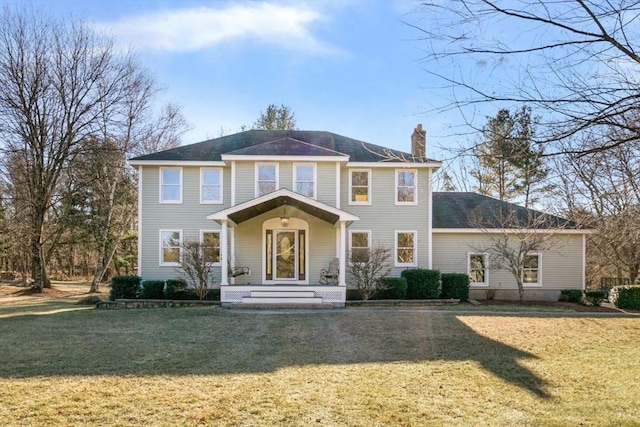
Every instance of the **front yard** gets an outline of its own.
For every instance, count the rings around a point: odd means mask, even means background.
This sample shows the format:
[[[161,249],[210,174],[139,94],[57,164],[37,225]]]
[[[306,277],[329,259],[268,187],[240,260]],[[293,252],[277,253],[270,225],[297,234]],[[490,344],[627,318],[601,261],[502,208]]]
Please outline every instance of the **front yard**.
[[[26,299],[19,304],[0,301],[0,425],[203,425],[546,425],[637,425],[637,409],[640,405],[640,364],[640,318],[594,313],[524,312],[518,315],[411,309],[352,309],[316,312],[285,313],[232,311],[216,308],[137,310],[93,310],[71,304],[72,300]]]

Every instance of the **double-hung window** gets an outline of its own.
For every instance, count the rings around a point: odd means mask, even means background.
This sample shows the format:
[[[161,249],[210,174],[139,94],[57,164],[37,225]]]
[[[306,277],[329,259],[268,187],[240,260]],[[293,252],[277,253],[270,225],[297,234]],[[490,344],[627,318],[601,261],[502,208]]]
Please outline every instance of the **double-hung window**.
[[[413,205],[417,204],[417,170],[413,169],[400,169],[396,171],[395,181],[396,187],[396,205]]]
[[[181,257],[182,230],[160,230],[160,265],[165,266],[175,266],[180,265]]]
[[[182,168],[178,167],[162,167],[160,170],[160,203],[182,203]]]
[[[220,261],[220,231],[215,231],[201,230],[200,240],[202,247],[204,261],[208,264],[215,264],[219,265]]]
[[[540,260],[540,256],[539,252],[534,254],[528,254],[524,256],[523,265],[522,277],[522,281],[524,286],[542,286],[541,279],[540,268],[541,264]]]
[[[349,179],[350,197],[349,204],[354,205],[371,205],[371,169],[354,169],[350,170]]]
[[[278,190],[278,164],[274,163],[260,163],[256,165],[256,186],[255,195],[258,197],[272,192]]]
[[[408,266],[417,266],[417,231],[395,231],[395,266],[399,267]]]
[[[294,191],[299,194],[303,195],[310,198],[316,198],[316,164],[293,164],[294,172]]]
[[[475,286],[488,286],[488,270],[487,255],[483,253],[469,253],[468,256],[468,273],[470,281],[470,285]]]
[[[367,262],[369,261],[369,255],[371,247],[370,243],[371,241],[370,237],[371,235],[370,231],[350,231],[350,259],[352,263]]]
[[[222,168],[200,168],[200,202],[203,204],[219,204],[223,202],[223,193]]]

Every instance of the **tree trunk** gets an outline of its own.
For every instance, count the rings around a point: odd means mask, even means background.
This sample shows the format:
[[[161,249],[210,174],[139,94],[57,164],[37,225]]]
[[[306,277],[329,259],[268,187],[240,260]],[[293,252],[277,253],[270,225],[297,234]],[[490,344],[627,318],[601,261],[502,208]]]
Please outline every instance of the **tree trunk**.
[[[522,280],[519,280],[518,278],[517,282],[519,294],[519,301],[522,302],[524,301],[524,289]]]

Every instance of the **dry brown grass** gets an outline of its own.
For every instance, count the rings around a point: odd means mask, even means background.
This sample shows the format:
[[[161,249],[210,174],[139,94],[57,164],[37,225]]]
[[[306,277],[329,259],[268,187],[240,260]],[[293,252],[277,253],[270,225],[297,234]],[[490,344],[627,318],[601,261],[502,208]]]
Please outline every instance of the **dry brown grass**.
[[[371,426],[394,425],[638,425],[637,409],[640,404],[640,389],[636,383],[640,375],[640,319],[621,316],[553,313],[512,315],[455,313],[450,311],[408,310],[346,310],[316,313],[252,313],[210,308],[103,311],[73,311],[42,315],[25,314],[2,318],[6,307],[0,304],[0,425],[324,425]]]

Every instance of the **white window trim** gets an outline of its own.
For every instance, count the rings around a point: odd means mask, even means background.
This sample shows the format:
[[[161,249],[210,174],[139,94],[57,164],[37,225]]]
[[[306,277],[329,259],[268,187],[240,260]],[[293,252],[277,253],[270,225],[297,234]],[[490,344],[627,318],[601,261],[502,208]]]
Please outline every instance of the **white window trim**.
[[[543,287],[542,268],[543,257],[541,252],[530,252],[525,255],[530,256],[538,256],[538,281],[535,283],[524,283],[524,267],[521,273],[521,278],[523,287]]]
[[[371,230],[349,230],[349,234],[348,245],[349,251],[348,258],[349,264],[353,264],[351,261],[351,256],[350,256],[352,249],[352,234],[355,233],[364,233],[368,234],[368,242],[369,244],[368,249],[370,252],[372,248],[372,244],[371,237],[372,233]]]
[[[401,206],[404,205],[418,205],[418,174],[417,169],[396,169],[395,172],[395,200],[394,198],[395,205]],[[398,201],[398,172],[412,172],[414,175],[414,189],[413,194],[414,192],[413,202],[402,202]]]
[[[483,256],[484,260],[484,282],[470,282],[470,286],[481,287],[489,287],[489,257],[487,253],[481,252],[468,252],[467,255],[467,275],[471,278],[470,274],[471,270],[470,260],[471,256],[477,256],[475,255]]]
[[[254,174],[255,180],[255,192],[254,190],[255,197],[260,197],[259,190],[259,166],[275,166],[275,183],[276,183],[274,192],[280,188],[279,185],[279,163],[269,162],[260,162],[255,164]]]
[[[223,204],[224,193],[223,174],[223,169],[216,167],[200,167],[200,204]],[[203,187],[204,187],[203,176],[205,171],[218,171],[220,175],[220,196],[219,200],[203,200],[203,194],[204,196]]]
[[[164,204],[182,204],[183,200],[183,167],[159,167],[159,203]],[[179,200],[163,200],[163,170],[179,170],[179,178],[180,196]]]
[[[312,199],[317,199],[317,182],[318,184],[317,175],[317,163],[293,163],[293,185],[292,187],[294,192],[296,192],[297,174],[297,166],[313,166],[313,192]],[[302,182],[307,182],[306,180]]]
[[[221,230],[219,229],[216,230],[212,229],[203,229],[201,230],[200,231],[200,244],[203,245],[204,243],[204,234],[207,233],[217,233],[219,236],[219,241],[220,245],[222,244],[221,239]],[[211,263],[207,263],[207,265],[212,266],[221,266],[221,262],[215,262]],[[221,245],[219,248],[220,252],[222,251]],[[222,255],[221,253],[220,259],[222,260]]]
[[[394,236],[394,267],[416,267],[418,263],[417,264],[418,254],[418,234],[417,230],[396,230]],[[414,235],[413,244],[414,242],[413,251],[413,263],[398,263],[398,234],[407,234],[410,233]]]
[[[180,262],[163,262],[163,242],[162,233],[169,233],[178,232],[179,234],[180,258],[182,258],[182,251],[181,247],[183,243],[183,229],[159,229],[159,265],[162,266],[172,266],[170,267],[180,266]]]
[[[349,169],[349,194],[348,205],[371,205],[372,193],[372,169]],[[368,201],[364,202],[353,201],[353,196],[352,192],[353,188],[352,181],[352,172],[367,172],[368,176]],[[396,190],[397,193],[397,187]]]

